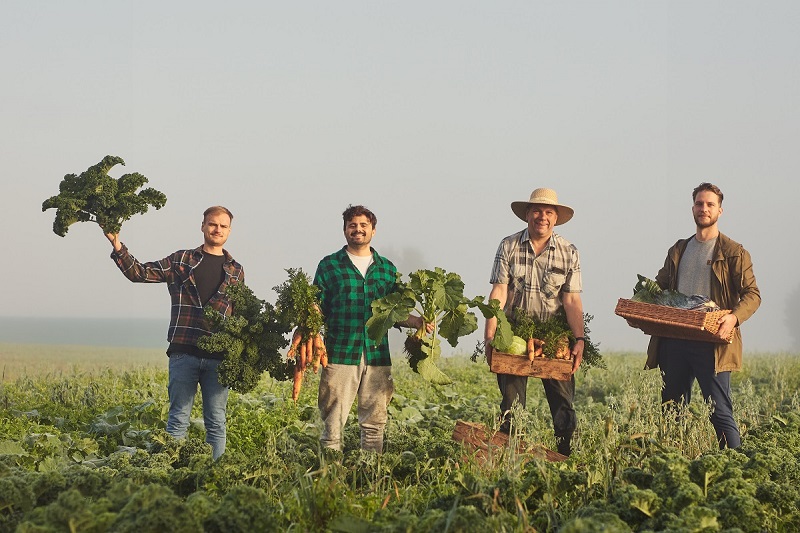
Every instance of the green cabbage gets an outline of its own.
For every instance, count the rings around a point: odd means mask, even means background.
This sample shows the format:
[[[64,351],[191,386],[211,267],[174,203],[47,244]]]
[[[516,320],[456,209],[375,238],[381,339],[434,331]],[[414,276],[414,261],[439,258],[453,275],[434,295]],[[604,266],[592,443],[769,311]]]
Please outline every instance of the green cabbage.
[[[511,344],[507,350],[507,353],[514,355],[527,355],[527,342],[519,336],[514,336]]]

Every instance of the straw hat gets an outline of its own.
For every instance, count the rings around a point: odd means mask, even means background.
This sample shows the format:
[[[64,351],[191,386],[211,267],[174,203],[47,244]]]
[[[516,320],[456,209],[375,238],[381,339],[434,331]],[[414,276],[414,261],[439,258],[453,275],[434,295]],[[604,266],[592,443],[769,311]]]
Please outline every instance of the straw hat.
[[[566,223],[572,218],[574,211],[571,207],[558,203],[557,193],[554,190],[546,188],[537,188],[532,192],[528,201],[516,201],[511,203],[511,208],[515,215],[522,220],[527,222],[527,210],[531,204],[536,204],[551,205],[557,208],[558,218],[555,225],[560,225]]]

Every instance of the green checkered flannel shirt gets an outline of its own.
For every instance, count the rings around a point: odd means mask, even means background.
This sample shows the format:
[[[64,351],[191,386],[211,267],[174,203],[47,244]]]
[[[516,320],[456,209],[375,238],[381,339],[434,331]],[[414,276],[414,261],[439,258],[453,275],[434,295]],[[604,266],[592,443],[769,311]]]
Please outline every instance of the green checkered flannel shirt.
[[[339,364],[358,365],[364,352],[367,365],[377,366],[391,366],[391,361],[387,335],[377,343],[366,336],[366,322],[372,316],[371,303],[394,291],[396,283],[396,268],[389,260],[381,256],[372,248],[373,262],[369,267],[365,278],[353,264],[344,248],[326,257],[318,264],[313,283],[319,287],[322,310],[325,320],[325,343],[330,363]]]

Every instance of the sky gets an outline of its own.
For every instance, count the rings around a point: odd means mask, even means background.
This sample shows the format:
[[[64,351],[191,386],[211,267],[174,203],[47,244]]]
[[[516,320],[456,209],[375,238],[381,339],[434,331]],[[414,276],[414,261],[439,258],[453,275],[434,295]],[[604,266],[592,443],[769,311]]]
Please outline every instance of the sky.
[[[56,193],[63,175],[82,172],[110,153],[126,160],[110,174],[139,172],[168,197],[166,206],[125,222],[120,237],[136,257],[147,262],[202,243],[202,211],[219,203],[235,213],[227,248],[245,268],[247,282],[261,299],[272,301],[288,267],[313,272],[320,259],[344,245],[341,213],[350,204],[364,204],[379,217],[373,246],[405,272],[438,266],[463,277],[467,297],[488,296],[492,261],[500,239],[525,227],[511,212],[510,202],[528,199],[533,188],[552,187],[576,215],[556,231],[581,251],[584,311],[592,315],[591,338],[604,350],[645,350],[647,337],[613,313],[618,299],[630,297],[639,273],[654,278],[671,244],[694,233],[691,190],[702,181],[716,183],[725,194],[719,229],[750,251],[763,301],[760,310],[742,326],[745,351],[797,351],[800,284],[791,266],[800,263],[795,209],[800,158],[800,2],[747,2],[729,1],[439,2],[104,2],[5,1],[0,22],[0,136],[6,252],[0,270],[6,285],[2,317],[163,318],[166,331],[170,308],[166,287],[128,283],[109,257],[111,246],[94,223],[75,224],[64,239],[52,233],[53,211],[41,212],[41,202]],[[457,347],[470,352],[479,338],[476,332]]]

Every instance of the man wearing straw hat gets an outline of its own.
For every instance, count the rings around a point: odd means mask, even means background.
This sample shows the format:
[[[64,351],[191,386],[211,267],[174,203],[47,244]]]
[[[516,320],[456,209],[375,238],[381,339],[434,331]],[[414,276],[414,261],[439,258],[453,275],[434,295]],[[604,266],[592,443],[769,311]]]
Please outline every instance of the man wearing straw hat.
[[[534,189],[528,201],[515,201],[510,206],[516,216],[527,223],[527,228],[503,239],[496,253],[490,281],[492,288],[489,298],[498,300],[506,315],[513,321],[514,312],[519,309],[538,320],[546,320],[563,309],[576,341],[571,350],[573,375],[581,363],[584,347],[584,322],[581,295],[582,287],[579,254],[575,246],[554,232],[554,227],[568,222],[574,214],[574,209],[559,203],[555,190],[545,188]],[[568,456],[571,451],[571,440],[577,424],[573,404],[575,383],[574,376],[568,381],[542,379],[552,417],[558,452]],[[510,433],[512,424],[511,409],[516,402],[524,409],[526,402],[527,377],[498,373],[497,378],[502,398],[500,407],[502,420],[500,431]],[[492,348],[490,343],[496,331],[496,319],[488,319],[485,328],[485,345],[487,360],[491,365]]]
[[[696,227],[696,234],[686,239],[680,239],[668,250],[666,259],[655,280],[662,289],[671,289],[689,295],[697,294],[707,296],[723,309],[728,309],[732,312],[721,317],[716,335],[721,339],[728,339],[732,335],[730,343],[720,343],[657,337],[651,337],[646,368],[660,367],[663,379],[662,400],[665,406],[689,404],[693,382],[697,379],[703,396],[712,406],[711,420],[720,447],[736,448],[741,444],[739,428],[734,418],[730,390],[730,372],[742,369],[742,342],[739,325],[750,317],[760,305],[761,299],[754,274],[751,257],[744,247],[718,231],[718,219],[722,213],[723,192],[712,183],[701,183],[692,192],[693,203],[692,212]]]

